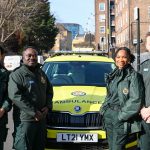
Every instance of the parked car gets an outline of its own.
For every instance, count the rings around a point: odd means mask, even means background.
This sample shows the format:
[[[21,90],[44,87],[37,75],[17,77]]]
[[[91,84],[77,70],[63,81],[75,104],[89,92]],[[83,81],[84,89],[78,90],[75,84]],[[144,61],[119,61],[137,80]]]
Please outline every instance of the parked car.
[[[47,143],[46,148],[49,150],[51,143],[78,143],[82,144],[84,143],[88,144],[88,149],[90,149],[89,146],[95,144],[100,143],[100,146],[107,145],[106,132],[102,128],[102,117],[99,111],[101,106],[104,101],[106,94],[106,90],[105,75],[111,72],[115,67],[113,59],[109,58],[105,56],[100,56],[104,54],[96,51],[88,52],[74,52],[58,52],[53,55],[46,60],[43,66],[43,70],[44,70],[49,80],[53,85],[54,89],[53,110],[48,113],[47,120]],[[131,146],[136,143],[130,143]]]

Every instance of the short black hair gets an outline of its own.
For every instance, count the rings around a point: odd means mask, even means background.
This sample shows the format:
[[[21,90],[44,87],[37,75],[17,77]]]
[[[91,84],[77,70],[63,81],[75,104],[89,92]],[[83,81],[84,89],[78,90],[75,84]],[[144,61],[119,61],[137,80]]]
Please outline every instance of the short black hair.
[[[29,48],[34,49],[37,53],[38,56],[38,51],[36,47],[34,46],[27,45],[29,46],[25,46],[23,49],[22,54],[23,55],[25,51]]]
[[[130,62],[131,63],[133,63],[135,60],[135,56],[132,54],[130,49],[126,47],[119,47],[115,53],[115,58],[120,50],[125,50],[126,51],[128,56],[129,56]]]
[[[34,46],[28,45],[24,47],[23,50],[24,51],[29,48],[31,48],[37,51],[37,48]]]

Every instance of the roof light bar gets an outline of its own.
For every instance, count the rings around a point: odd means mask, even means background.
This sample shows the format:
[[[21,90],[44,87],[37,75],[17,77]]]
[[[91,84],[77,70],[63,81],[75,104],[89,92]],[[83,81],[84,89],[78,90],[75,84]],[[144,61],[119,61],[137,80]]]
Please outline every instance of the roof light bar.
[[[51,51],[49,52],[50,56],[61,55],[66,55],[79,54],[96,55],[94,54],[101,55],[107,56],[108,54],[108,52],[106,51],[80,51],[82,50],[76,51],[71,51],[59,50],[57,51]]]

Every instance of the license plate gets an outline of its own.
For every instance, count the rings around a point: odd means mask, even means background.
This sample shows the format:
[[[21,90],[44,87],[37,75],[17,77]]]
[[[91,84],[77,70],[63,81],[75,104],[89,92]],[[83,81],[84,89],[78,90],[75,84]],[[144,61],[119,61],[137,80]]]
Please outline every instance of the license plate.
[[[57,142],[74,142],[74,143],[78,142],[76,143],[81,142],[98,142],[98,134],[88,133],[83,134],[82,132],[82,134],[78,133],[58,133],[57,136]]]

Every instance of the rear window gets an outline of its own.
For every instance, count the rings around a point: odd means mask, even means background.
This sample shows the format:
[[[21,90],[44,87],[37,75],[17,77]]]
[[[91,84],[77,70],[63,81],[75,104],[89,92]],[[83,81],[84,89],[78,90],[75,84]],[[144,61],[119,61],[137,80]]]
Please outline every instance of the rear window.
[[[104,62],[48,62],[43,65],[43,69],[47,76],[49,80],[54,86],[69,85],[78,85],[101,86],[105,86],[105,74],[110,73],[114,68],[114,63]]]

